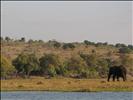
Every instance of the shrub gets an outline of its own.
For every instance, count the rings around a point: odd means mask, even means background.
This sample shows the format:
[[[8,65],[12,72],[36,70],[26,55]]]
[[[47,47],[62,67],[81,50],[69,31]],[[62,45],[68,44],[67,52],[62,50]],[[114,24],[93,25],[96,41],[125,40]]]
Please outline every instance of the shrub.
[[[25,38],[23,36],[20,40],[20,42],[25,42]]]
[[[119,49],[119,53],[131,53],[133,51],[129,48],[127,47],[123,47]]]
[[[133,50],[133,45],[128,45],[128,49],[129,48]]]
[[[56,71],[54,66],[50,64],[47,69],[48,73],[48,75],[52,76],[53,78],[56,74]]]
[[[17,70],[18,73],[23,73],[23,75],[27,75],[29,78],[30,73],[33,71],[37,70],[39,67],[39,61],[35,55],[36,54],[20,54],[17,58],[13,60],[13,64]]]
[[[74,49],[75,47],[75,45],[71,43],[66,43],[63,45],[63,49],[69,49],[67,48]]]
[[[72,56],[68,61],[67,67],[69,71],[71,71],[78,74],[83,70],[85,70],[87,67],[87,65],[85,61],[79,56]]]
[[[98,65],[97,70],[98,72],[100,77],[107,77],[107,73],[109,68],[108,69],[109,65],[109,64],[107,60],[105,59],[100,58],[102,59],[98,60],[98,62],[97,67]]]
[[[85,54],[81,53],[80,56],[81,57],[85,60],[88,66],[92,67],[96,67],[98,58],[96,54],[95,53],[88,55],[90,54]]]
[[[1,64],[0,68],[1,74],[1,78],[5,78],[9,76],[15,72],[15,70],[14,66],[12,66],[11,62],[7,59],[5,57],[1,56]]]
[[[53,70],[55,69],[55,71],[59,70],[60,62],[59,57],[57,55],[53,54],[44,54],[44,56],[39,59],[40,63],[41,70],[43,74],[49,74],[50,70],[51,71],[55,73]],[[53,67],[54,67],[54,68],[53,69]],[[52,74],[51,73],[51,75],[52,75]]]
[[[89,40],[84,40],[84,44],[89,45],[94,45],[96,43],[92,42],[88,41]]]
[[[56,41],[55,41],[53,45],[54,45],[55,48],[57,48],[61,47],[61,43],[60,43]]]
[[[118,48],[125,47],[127,46],[124,44],[118,43],[114,46]]]
[[[5,40],[8,42],[11,40],[10,37],[5,37]]]
[[[121,62],[122,65],[126,67],[133,67],[133,58],[132,58],[128,55],[124,54],[119,56],[121,57],[119,58]]]

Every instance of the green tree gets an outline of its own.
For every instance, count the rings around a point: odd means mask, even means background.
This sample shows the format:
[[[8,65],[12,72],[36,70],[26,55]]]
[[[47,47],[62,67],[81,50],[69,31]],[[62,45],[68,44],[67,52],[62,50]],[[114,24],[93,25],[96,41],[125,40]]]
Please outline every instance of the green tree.
[[[81,53],[80,55],[86,62],[89,67],[96,67],[97,65],[98,58],[96,54],[96,53],[89,54],[85,54]]]
[[[29,77],[29,76],[32,70],[33,71],[34,71],[38,69],[39,67],[39,61],[35,55],[36,54],[20,54],[14,61],[13,59],[13,64],[17,70],[19,74],[20,73],[23,73],[24,77],[25,75]]]
[[[129,48],[133,50],[133,45],[128,45],[128,49]]]
[[[119,59],[120,59],[122,65],[126,67],[133,67],[133,58],[131,57],[129,56],[131,55],[125,54],[121,54]]]
[[[92,42],[88,41],[89,40],[84,40],[84,44],[89,45],[94,45],[96,43]]]
[[[97,70],[98,72],[100,77],[107,77],[107,73],[109,68],[109,64],[107,60],[102,58],[98,60],[97,67],[98,65]]]
[[[39,43],[44,43],[44,41],[42,40],[38,40]]]
[[[27,42],[31,44],[32,43],[33,43],[35,42],[31,39]]]
[[[25,38],[23,36],[20,40],[20,42],[25,42]]]
[[[63,49],[69,49],[67,48],[74,49],[75,47],[76,46],[72,43],[66,43],[63,45]]]
[[[56,41],[55,41],[53,45],[54,45],[55,48],[57,48],[61,47],[61,43],[60,43]]]
[[[85,61],[79,56],[72,56],[68,61],[67,65],[68,71],[71,71],[78,74],[80,73],[87,68],[87,65]]]
[[[119,49],[119,53],[131,53],[133,50],[127,47],[122,47]]]
[[[53,77],[57,74],[56,71],[55,67],[54,66],[50,64],[47,69],[48,73],[48,75],[52,76]]]
[[[11,39],[9,37],[5,37],[5,39],[8,43]]]
[[[133,76],[133,57],[131,55],[127,54],[121,54],[119,58],[121,63],[124,67],[126,67],[127,70],[129,75]]]
[[[127,46],[124,44],[118,43],[114,46],[118,48],[125,47]]]
[[[15,70],[14,66],[12,66],[11,62],[6,58],[2,56],[1,57],[1,64],[0,68],[1,74],[1,78],[6,78],[15,72]]]
[[[54,54],[44,54],[44,56],[41,57],[39,60],[40,61],[40,67],[41,67],[41,70],[43,74],[49,74],[49,70],[52,70],[52,72],[56,73],[54,71],[56,71],[56,72],[59,70],[59,66],[60,66],[60,61],[58,56]],[[50,74],[51,76],[53,76],[53,74]],[[53,67],[54,67],[54,68]],[[55,70],[54,69],[55,69]],[[54,70],[54,71],[53,70]]]

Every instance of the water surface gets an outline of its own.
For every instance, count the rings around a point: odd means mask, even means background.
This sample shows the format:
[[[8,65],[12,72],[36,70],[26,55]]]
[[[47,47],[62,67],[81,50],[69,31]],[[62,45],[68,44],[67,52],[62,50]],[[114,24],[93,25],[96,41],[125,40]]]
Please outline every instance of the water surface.
[[[18,91],[16,92],[1,92],[1,100],[133,100],[133,92],[36,92],[22,91]]]

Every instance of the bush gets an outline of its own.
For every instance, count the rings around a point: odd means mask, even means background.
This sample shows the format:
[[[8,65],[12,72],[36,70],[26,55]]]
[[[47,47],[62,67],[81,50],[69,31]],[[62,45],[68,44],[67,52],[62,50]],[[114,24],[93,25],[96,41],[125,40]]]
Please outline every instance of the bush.
[[[59,69],[57,70],[57,74],[64,76],[67,76],[68,71],[67,68],[67,62],[64,62],[64,63],[60,65]]]
[[[27,75],[29,78],[30,73],[33,71],[34,71],[38,70],[39,66],[39,61],[35,55],[36,54],[20,54],[14,61],[13,59],[13,64],[17,70],[18,73],[22,73],[23,75]]]
[[[19,40],[21,42],[25,42],[25,38],[23,37]]]
[[[34,40],[31,39],[27,42],[30,44],[34,43]]]
[[[125,47],[127,46],[124,44],[118,43],[114,46],[118,48]]]
[[[119,53],[131,53],[133,51],[129,48],[127,47],[123,47],[119,49]]]
[[[128,45],[128,48],[133,50],[133,45]]]
[[[89,68],[89,78],[97,78],[99,76],[98,73],[95,68]]]
[[[47,69],[48,73],[48,75],[51,75],[49,76],[54,77],[56,75],[56,71],[54,66],[53,65],[49,65]]]
[[[81,70],[85,70],[87,67],[87,65],[85,61],[79,56],[74,56],[72,57],[68,60],[68,62],[67,67],[69,71],[71,71],[78,74],[81,72],[83,71]]]
[[[15,72],[15,70],[14,66],[12,66],[11,62],[8,61],[5,57],[1,56],[1,64],[0,68],[1,74],[1,78],[6,78]]]
[[[60,63],[61,64],[58,56],[54,54],[44,54],[44,56],[39,59],[40,63],[41,70],[43,74],[49,74],[50,70],[51,71],[55,73],[53,70],[57,71],[58,70],[59,70]],[[50,74],[50,75],[54,76],[51,74]],[[53,69],[53,67],[54,67],[54,68]]]
[[[100,77],[107,77],[107,73],[109,68],[109,64],[107,60],[105,59],[102,59],[98,60],[98,62],[97,67],[98,65],[97,70],[98,72]]]
[[[92,42],[88,41],[89,40],[84,40],[84,44],[89,45],[94,45],[96,43]]]
[[[10,37],[5,37],[5,39],[7,42],[11,41]]]
[[[67,48],[74,49],[75,47],[75,45],[71,43],[66,43],[63,45],[63,49],[69,49]]]
[[[88,55],[90,54],[85,54],[81,53],[80,56],[81,57],[85,60],[88,66],[92,67],[96,67],[98,58],[96,54],[95,53]]]
[[[121,62],[122,65],[126,67],[133,67],[133,58],[128,55],[124,54],[119,56],[121,57],[119,58]]]
[[[53,45],[54,45],[55,48],[57,48],[61,47],[61,43],[60,43],[56,41],[55,41]]]

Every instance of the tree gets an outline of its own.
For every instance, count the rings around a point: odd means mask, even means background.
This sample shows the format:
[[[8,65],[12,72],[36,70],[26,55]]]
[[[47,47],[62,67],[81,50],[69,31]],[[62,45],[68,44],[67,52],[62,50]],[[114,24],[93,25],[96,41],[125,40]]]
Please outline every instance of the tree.
[[[127,54],[121,54],[119,58],[122,65],[127,68],[127,71],[129,75],[133,76],[133,57],[131,55]]]
[[[53,54],[44,54],[44,56],[43,56],[39,59],[40,63],[41,70],[43,74],[47,74],[53,76],[53,74],[50,73],[51,69],[53,73],[54,72],[54,76],[55,74],[59,69],[60,63],[59,57],[57,55]],[[53,69],[53,67],[54,67],[54,68]],[[50,70],[50,71],[49,72],[49,70]],[[56,71],[56,72],[55,73],[55,71]]]
[[[107,73],[109,68],[109,64],[107,60],[102,58],[98,60],[98,62],[97,67],[98,65],[97,70],[98,72],[100,77],[107,77]]]
[[[84,43],[87,45],[94,45],[96,43],[92,42],[88,41],[89,40],[84,40]]]
[[[59,42],[55,41],[53,45],[54,45],[55,48],[57,48],[61,47],[61,44]]]
[[[108,42],[104,42],[103,45],[108,45]]]
[[[21,73],[25,76],[26,74],[29,78],[30,73],[33,71],[37,70],[39,67],[39,61],[35,55],[36,54],[20,54],[14,61],[13,59],[13,64],[17,70],[19,72],[17,73]]]
[[[91,54],[85,54],[81,53],[80,56],[81,57],[84,59],[89,67],[96,67],[97,65],[97,63],[98,59],[97,61],[98,58],[96,54],[95,53]]]
[[[124,44],[118,43],[114,46],[118,48],[125,47],[127,46]]]
[[[81,70],[85,70],[87,67],[87,65],[85,61],[79,56],[72,56],[68,61],[67,66],[68,70],[78,74],[83,71]]]
[[[90,42],[88,40],[84,40],[84,42],[86,45],[90,45]]]
[[[103,46],[103,43],[101,42],[99,42],[95,44],[96,47]]]
[[[42,40],[38,40],[39,43],[44,43],[44,41]]]
[[[131,53],[132,51],[130,48],[126,47],[122,47],[119,49],[119,53]]]
[[[126,67],[133,67],[133,58],[131,57],[129,56],[131,55],[125,54],[121,54],[119,58],[121,62],[122,65]]]
[[[5,37],[5,39],[8,43],[11,39],[9,37]]]
[[[75,47],[75,45],[71,43],[66,43],[63,45],[63,49],[69,49],[67,48],[74,49]]]
[[[60,70],[58,70],[57,74],[58,72],[58,74],[63,76],[67,76],[68,71],[67,68],[67,62],[65,60],[60,66]]]
[[[31,38],[28,42],[29,43],[33,43],[34,42]]]
[[[25,38],[23,36],[20,40],[20,42],[25,42]]]
[[[56,71],[55,67],[54,66],[50,64],[48,68],[47,67],[48,75],[49,75],[53,77],[57,74]]]
[[[0,68],[1,74],[1,78],[6,78],[15,72],[15,70],[14,66],[12,66],[11,62],[6,58],[2,56],[1,57],[1,64]]]
[[[133,50],[133,45],[128,45],[128,49],[129,48]]]

